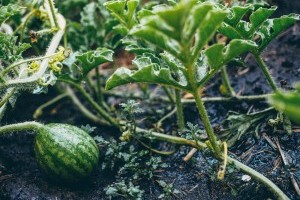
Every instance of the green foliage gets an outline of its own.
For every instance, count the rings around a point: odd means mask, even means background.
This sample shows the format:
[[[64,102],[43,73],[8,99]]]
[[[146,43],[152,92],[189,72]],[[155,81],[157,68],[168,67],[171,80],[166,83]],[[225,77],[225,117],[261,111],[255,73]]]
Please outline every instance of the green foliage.
[[[222,10],[215,7],[210,3],[205,3],[197,4],[197,1],[190,0],[188,1],[182,1],[174,7],[164,7],[162,6],[154,10],[154,15],[147,16],[141,19],[141,24],[135,27],[131,32],[134,35],[152,43],[164,50],[170,53],[184,63],[193,63],[192,59],[196,59],[206,43],[210,40],[216,30],[226,16],[226,13]],[[195,46],[192,41],[195,35]]]
[[[76,59],[81,63],[83,76],[84,78],[87,74],[89,72],[93,69],[97,67],[101,64],[108,62],[112,62],[113,60],[113,51],[105,48],[99,48],[94,51],[89,51],[78,55],[77,54]]]
[[[160,185],[163,189],[163,193],[157,198],[160,199],[170,199],[174,196],[178,198],[176,195],[181,193],[180,192],[180,191],[176,189],[174,189],[173,183],[168,184],[164,181],[160,180],[158,181],[159,187]]]
[[[297,86],[296,84],[296,91],[283,92],[279,92],[269,98],[269,103],[273,106],[280,111],[285,113],[289,118],[297,123],[300,123],[300,87],[299,82]]]
[[[186,126],[183,131],[184,133],[183,137],[187,139],[196,140],[196,141],[199,140],[201,135],[204,134],[204,131],[200,129],[199,125],[197,124],[195,124],[195,125],[190,122],[187,122]]]
[[[135,13],[136,10],[139,4],[139,0],[130,0],[126,1],[122,0],[123,1],[109,1],[104,4],[105,7],[110,11],[111,15],[115,17],[121,24],[118,26],[114,28],[117,29],[121,29],[125,30],[122,32],[126,33],[128,29],[131,29],[136,22]]]
[[[110,197],[122,196],[126,198],[136,198],[140,197],[144,191],[139,189],[140,188],[135,185],[132,183],[138,183],[145,180],[152,180],[157,170],[167,167],[166,163],[163,163],[161,158],[157,156],[153,156],[148,150],[141,150],[130,144],[126,142],[117,142],[115,139],[111,138],[109,140],[105,140],[101,137],[96,136],[95,139],[101,146],[105,147],[105,156],[104,161],[102,164],[102,168],[108,170],[117,170],[117,181],[106,188],[106,194]]]
[[[140,20],[141,24],[136,25],[129,33],[151,43],[165,51],[160,57],[167,65],[161,65],[161,62],[154,62],[148,58],[150,54],[146,53],[137,57],[134,63],[136,66],[136,70],[130,70],[126,68],[120,68],[108,79],[106,89],[111,89],[120,85],[137,82],[152,83],[160,84],[191,92],[193,89],[190,82],[193,81],[187,76],[189,68],[196,66],[197,78],[197,86],[202,85],[211,77],[225,64],[234,58],[248,51],[255,49],[256,45],[252,41],[238,40],[233,40],[227,46],[219,44],[210,47],[202,53],[202,49],[212,38],[218,28],[226,16],[226,12],[213,4],[208,2],[199,4],[193,0],[181,1],[181,2],[173,7],[169,6],[160,6],[156,8],[148,15],[143,15]],[[143,48],[138,50],[143,52]],[[142,60],[144,62],[137,62]]]
[[[254,41],[257,43],[259,52],[263,51],[266,46],[277,36],[282,32],[299,20],[299,15],[295,14],[286,15],[279,18],[269,19],[275,11],[276,7],[267,8],[261,7],[256,7],[252,5],[245,6],[234,6],[228,10],[230,13],[227,17],[222,25],[219,29],[220,32],[226,36],[232,39],[246,39]],[[247,22],[243,19],[247,16],[249,12],[251,13]]]
[[[59,76],[65,78],[66,78],[76,82],[81,80],[85,78],[90,71],[98,67],[102,64],[108,62],[112,62],[113,60],[113,51],[106,48],[98,48],[95,50],[88,51],[84,53],[82,53],[76,52],[63,62],[63,64],[67,66],[69,70],[65,73]]]
[[[6,6],[1,6],[0,4],[0,25],[4,22],[10,17],[19,13],[21,9],[21,7],[15,4],[9,4]]]
[[[178,81],[172,76],[172,72],[169,68],[163,67],[155,63],[151,63],[151,61],[145,57],[137,57],[137,59],[142,59],[150,61],[148,62],[144,62],[142,66],[141,65],[137,66],[137,70],[131,70],[127,68],[123,67],[116,70],[114,74],[107,80],[106,89],[108,90],[120,85],[124,85],[124,84],[141,82],[148,83],[156,83],[164,85],[170,85],[174,87],[178,88],[182,90],[191,90],[191,88],[186,79],[185,76],[181,76],[179,80]],[[136,64],[140,64],[142,63],[136,62],[134,63]],[[178,73],[182,74],[183,72],[178,71]]]
[[[22,59],[22,53],[32,46],[31,45],[26,43],[20,44],[18,44],[17,39],[19,39],[15,36],[5,34],[0,32],[0,45],[1,43],[0,50],[0,60],[4,62],[2,64],[6,64],[7,65],[12,63],[17,60]]]
[[[111,47],[115,46],[119,39],[117,35],[112,33],[112,27],[116,25],[118,22],[108,15],[107,11],[102,4],[107,1],[103,0],[99,0],[99,3],[94,2],[86,3],[83,1],[77,0],[74,4],[71,1],[68,5],[66,0],[61,4],[60,2],[61,8],[65,15],[70,15],[69,22],[67,28],[67,34],[69,41],[68,41],[72,48],[82,52],[86,51],[100,47]]]
[[[222,123],[224,130],[222,130],[220,134],[220,138],[222,138],[222,140],[226,141],[229,147],[234,145],[237,141],[241,140],[244,137],[252,133],[255,133],[258,138],[260,129],[263,124],[263,122],[267,123],[269,119],[273,117],[275,112],[272,110],[268,109],[266,110],[254,113],[246,114],[242,114],[235,112],[229,112]]]
[[[105,189],[107,197],[108,195],[109,199],[112,199],[114,197],[119,197],[121,196],[125,198],[126,199],[132,199],[141,200],[143,195],[144,191],[139,189],[139,186],[135,186],[132,182],[127,183],[126,184],[124,180],[123,180],[119,182],[116,182],[110,185]]]

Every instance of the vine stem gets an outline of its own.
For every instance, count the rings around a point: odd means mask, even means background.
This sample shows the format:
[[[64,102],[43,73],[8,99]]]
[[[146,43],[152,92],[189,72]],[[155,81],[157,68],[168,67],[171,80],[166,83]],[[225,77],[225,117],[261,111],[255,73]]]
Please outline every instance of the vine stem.
[[[31,130],[35,130],[40,128],[43,127],[43,124],[33,121],[29,122],[26,122],[14,124],[7,125],[0,127],[0,135],[3,135],[8,134],[12,132],[25,131]]]
[[[45,5],[46,9],[50,9],[50,12],[48,12],[50,16],[49,16],[52,26],[56,27],[57,28],[59,27],[57,18],[55,10],[54,1],[52,0],[47,0],[47,2],[48,4],[45,3]]]
[[[221,69],[221,75],[223,83],[226,88],[230,93],[230,95],[234,97],[235,95],[236,97],[236,94],[234,90],[231,85],[229,77],[227,71],[227,67],[225,66],[224,65]]]
[[[195,102],[199,112],[201,119],[203,123],[203,125],[209,138],[209,140],[213,148],[213,149],[217,155],[222,155],[221,150],[218,144],[217,139],[215,135],[212,127],[206,110],[203,102],[201,99],[200,95],[198,91],[199,90],[195,91],[194,91],[193,95],[195,99]]]
[[[102,117],[112,125],[116,127],[118,127],[119,126],[117,121],[113,118],[102,108],[96,103],[93,99],[81,86],[76,83],[73,82],[69,80],[63,79],[58,79],[58,80],[69,84],[76,88],[83,96],[91,105]]]
[[[227,156],[228,163],[232,163],[239,170],[240,170],[245,173],[248,174],[256,180],[262,183],[268,187],[280,200],[287,200],[290,198],[284,194],[282,190],[266,177],[260,173],[251,168],[237,160],[229,156]],[[158,140],[170,142],[174,144],[187,145],[195,148],[199,150],[203,150],[203,149],[207,148],[206,144],[192,140],[188,140],[183,138],[164,134],[146,130],[137,127],[136,131],[137,133],[149,138]]]
[[[266,64],[262,58],[259,54],[260,53],[253,53],[254,56],[258,64],[262,70],[269,84],[272,88],[274,92],[277,92],[278,90],[278,88],[275,81],[274,80]]]
[[[237,169],[239,169],[252,177],[266,186],[276,195],[279,200],[289,200],[290,198],[286,195],[285,195],[283,191],[270,180],[266,177],[260,173],[244,164],[233,158],[228,156],[227,159],[228,159],[228,163],[233,163]]]
[[[97,116],[95,115],[86,108],[80,101],[74,92],[69,86],[68,88],[67,86],[66,91],[68,95],[79,110],[85,117],[89,119],[93,122],[97,124],[104,125],[108,125],[110,124],[101,119]]]
[[[14,87],[11,91],[7,92],[3,98],[2,100],[1,98],[0,104],[0,108],[5,104],[14,93],[16,91]]]
[[[43,104],[38,107],[35,111],[33,117],[35,119],[39,118],[42,114],[44,109],[58,102],[62,99],[68,96],[68,94],[67,93],[63,93],[59,95]]]
[[[218,144],[217,139],[215,135],[208,116],[206,109],[200,95],[198,88],[197,80],[196,76],[197,72],[195,64],[186,64],[187,74],[187,78],[192,88],[192,94],[195,100],[196,105],[205,130],[208,136],[210,144],[212,148],[213,153],[217,155],[217,156],[221,156],[222,154],[220,146]]]
[[[183,106],[181,100],[181,92],[177,89],[175,89],[175,94],[177,113],[177,120],[178,126],[180,131],[183,131],[185,122],[184,119]]]
[[[244,96],[224,97],[203,97],[202,100],[204,102],[229,102],[248,101],[262,101],[268,98],[274,94],[262,94],[260,95],[250,95]],[[107,95],[119,97],[137,99],[145,99],[141,96],[129,95],[113,92],[108,92],[106,90],[104,94]],[[151,97],[151,100],[156,101],[156,100],[159,101],[169,102],[173,104],[168,98],[160,97]],[[194,103],[195,103],[195,99],[182,99],[181,101],[183,104]]]

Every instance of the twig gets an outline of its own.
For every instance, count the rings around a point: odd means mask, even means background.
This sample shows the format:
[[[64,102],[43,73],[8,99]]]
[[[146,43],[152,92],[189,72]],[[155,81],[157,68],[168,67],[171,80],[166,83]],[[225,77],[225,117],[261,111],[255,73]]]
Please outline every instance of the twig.
[[[197,149],[196,148],[192,148],[189,152],[183,159],[185,162],[189,161],[192,157],[197,151]]]
[[[266,133],[263,133],[262,135],[263,137],[269,144],[275,151],[277,148],[276,144],[268,137]]]
[[[278,138],[276,138],[275,141],[277,146],[282,159],[285,167],[289,167],[289,163],[285,156],[285,152],[282,149],[279,142]],[[300,189],[298,184],[294,177],[294,174],[290,172],[289,171],[291,181],[296,192],[299,197],[300,195]]]

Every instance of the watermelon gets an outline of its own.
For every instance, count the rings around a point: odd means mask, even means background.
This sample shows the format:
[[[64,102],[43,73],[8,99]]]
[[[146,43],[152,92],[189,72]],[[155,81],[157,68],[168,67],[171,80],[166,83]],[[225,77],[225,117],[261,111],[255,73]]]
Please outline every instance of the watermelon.
[[[91,173],[97,165],[99,160],[99,151],[95,142],[91,136],[83,130],[71,125],[54,123],[43,126],[38,129],[35,137],[34,146],[37,162],[44,173],[53,179],[66,182],[75,182],[83,179]]]

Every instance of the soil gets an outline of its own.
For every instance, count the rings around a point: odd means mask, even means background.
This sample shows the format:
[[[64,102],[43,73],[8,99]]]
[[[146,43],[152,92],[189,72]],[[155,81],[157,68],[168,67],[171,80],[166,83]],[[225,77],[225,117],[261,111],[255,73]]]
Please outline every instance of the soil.
[[[0,199],[18,199],[22,200],[33,199],[107,199],[104,188],[115,181],[115,172],[102,171],[99,167],[86,182],[68,186],[49,181],[40,171],[34,157],[33,144],[34,135],[29,131],[1,137],[0,144]],[[174,196],[170,199],[275,199],[273,195],[262,185],[252,180],[246,182],[242,181],[242,173],[235,172],[226,176],[224,181],[213,180],[216,176],[217,169],[210,159],[206,159],[202,153],[198,152],[190,162],[185,163],[182,159],[190,149],[182,146],[177,153],[163,158],[168,167],[157,173],[153,180],[143,182],[140,187],[146,191],[142,199],[157,199],[162,192],[162,188],[157,184],[156,180],[163,180],[168,183],[174,183],[174,187],[182,193]],[[271,147],[264,137],[256,138],[250,135],[239,144],[231,149],[231,155],[235,156],[269,178],[277,185],[292,199],[299,199],[287,173],[291,171],[300,173],[300,133],[295,131],[292,135],[266,133],[272,139],[277,137],[282,148],[291,162],[290,168],[286,169],[283,165],[279,152]],[[294,82],[300,80],[300,24],[291,28],[268,46],[263,55],[277,82],[286,81],[286,87],[292,87]],[[248,68],[228,67],[230,77],[235,90],[244,95],[267,93],[271,91],[260,70],[256,65],[254,59],[250,56],[247,63]],[[5,116],[4,123],[10,123],[31,120],[35,107],[52,98],[56,93],[54,89],[50,89],[49,94],[36,96],[27,94],[20,97],[15,108]],[[74,124],[79,126],[91,123],[81,116],[76,108],[69,100],[65,99],[58,104],[46,110],[41,120],[48,123],[57,122]],[[214,125],[218,125],[230,109],[245,114],[251,106],[253,111],[266,107],[266,102],[244,103],[207,103],[208,112]],[[185,108],[186,120],[201,124],[194,105],[187,105]],[[207,97],[218,94],[218,89],[221,82],[218,77],[209,83],[210,87],[206,92]],[[116,131],[106,127],[98,127],[93,135],[101,135],[105,137],[112,135],[116,135]],[[172,118],[165,123],[167,130],[174,126],[176,119]],[[144,101],[143,106],[148,107],[148,103]],[[245,155],[246,151],[250,155]]]

